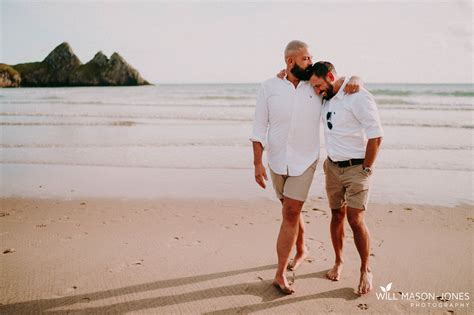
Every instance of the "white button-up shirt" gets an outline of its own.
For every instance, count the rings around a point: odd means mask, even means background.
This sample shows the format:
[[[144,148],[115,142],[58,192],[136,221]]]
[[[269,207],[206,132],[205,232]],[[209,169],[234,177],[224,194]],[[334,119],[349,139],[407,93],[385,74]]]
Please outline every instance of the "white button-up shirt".
[[[349,80],[347,77],[338,92],[338,93],[329,100],[323,100],[323,113],[322,117],[324,126],[325,144],[328,155],[333,161],[343,161],[351,159],[365,158],[366,146],[368,139],[383,137],[383,131],[376,103],[372,94],[363,88],[357,93],[347,95],[342,91]]]
[[[320,127],[321,99],[314,91],[308,81],[300,81],[297,87],[285,78],[283,80],[275,77],[266,81],[262,84],[257,97],[253,130],[250,140],[262,143],[267,152],[267,157],[270,168],[277,174],[293,176],[299,176],[314,162],[319,158],[320,142]]]

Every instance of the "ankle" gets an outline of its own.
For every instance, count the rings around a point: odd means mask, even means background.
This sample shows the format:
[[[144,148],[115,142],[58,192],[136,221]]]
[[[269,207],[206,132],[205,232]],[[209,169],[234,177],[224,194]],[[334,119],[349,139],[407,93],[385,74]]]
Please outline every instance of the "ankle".
[[[302,246],[297,246],[297,251],[296,249],[298,255],[304,254],[309,252],[306,246],[304,245]]]
[[[276,273],[274,278],[280,280],[284,279],[285,277],[286,276],[282,273],[278,273],[278,272]]]
[[[368,266],[364,267],[361,267],[360,270],[361,273],[370,273],[371,271],[370,267]]]

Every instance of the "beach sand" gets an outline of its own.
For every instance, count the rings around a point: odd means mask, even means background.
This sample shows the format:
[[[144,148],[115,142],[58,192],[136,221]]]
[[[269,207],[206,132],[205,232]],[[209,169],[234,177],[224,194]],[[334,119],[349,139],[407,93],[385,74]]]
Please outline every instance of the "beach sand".
[[[472,267],[474,212],[470,204],[452,207],[400,204],[371,204],[366,214],[366,221],[372,237],[371,263],[374,274],[374,291],[366,296],[360,297],[354,293],[358,282],[359,257],[355,248],[350,227],[346,223],[345,264],[342,279],[337,282],[326,280],[325,273],[332,265],[334,258],[329,233],[330,212],[326,199],[314,197],[305,204],[303,212],[307,227],[306,240],[310,250],[310,257],[295,273],[295,294],[283,297],[271,284],[276,266],[275,243],[281,219],[279,203],[268,198],[232,199],[109,199],[75,198],[69,199],[1,198],[0,223],[1,248],[0,259],[0,314],[35,313],[71,314],[78,313],[163,313],[245,314],[250,313],[273,314],[278,313],[295,314],[409,313],[472,314],[471,301],[410,301],[401,299],[403,292],[431,292],[437,295],[447,292],[473,292],[473,272]],[[390,300],[381,300],[376,297],[391,282]],[[436,303],[436,306],[419,306],[415,303]],[[465,303],[462,307],[453,303]]]

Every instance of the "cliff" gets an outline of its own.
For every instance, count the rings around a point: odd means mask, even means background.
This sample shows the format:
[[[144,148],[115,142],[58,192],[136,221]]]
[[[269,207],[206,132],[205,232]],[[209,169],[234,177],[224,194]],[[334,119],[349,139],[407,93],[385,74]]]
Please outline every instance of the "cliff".
[[[100,51],[87,64],[82,64],[78,57],[74,53],[68,43],[63,43],[58,46],[41,62],[24,63],[15,65],[0,64],[0,87],[49,87],[72,86],[119,86],[142,85],[148,85],[149,83],[141,77],[138,71],[130,65],[115,51],[109,59]]]

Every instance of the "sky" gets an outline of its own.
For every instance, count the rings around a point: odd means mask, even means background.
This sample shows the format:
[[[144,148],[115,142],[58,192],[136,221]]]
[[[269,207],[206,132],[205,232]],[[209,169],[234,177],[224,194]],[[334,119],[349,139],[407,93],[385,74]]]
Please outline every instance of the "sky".
[[[364,1],[360,0],[346,1],[277,2],[269,1],[50,1],[0,0],[0,62],[8,64],[41,61],[60,43],[68,42],[83,64],[92,59],[96,52],[101,51],[109,57],[114,52],[118,52],[149,81],[155,83],[256,83],[271,77],[285,67],[283,51],[289,40],[300,39],[308,44],[315,61],[321,60],[332,61],[339,74],[358,75],[369,83],[472,83],[473,63],[473,9],[471,1]]]

